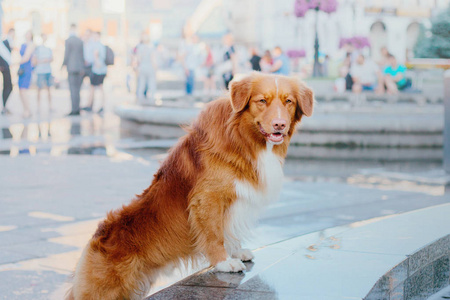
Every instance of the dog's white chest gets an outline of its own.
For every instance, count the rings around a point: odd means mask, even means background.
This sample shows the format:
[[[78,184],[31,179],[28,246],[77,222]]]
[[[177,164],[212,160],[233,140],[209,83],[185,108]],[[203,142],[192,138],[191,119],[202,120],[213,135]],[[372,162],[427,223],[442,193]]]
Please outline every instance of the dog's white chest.
[[[226,228],[225,237],[228,244],[233,242],[233,240],[239,240],[244,239],[248,235],[253,224],[258,217],[262,209],[272,202],[277,200],[282,186],[283,178],[283,172],[282,168],[283,160],[272,152],[272,146],[259,154],[257,170],[259,179],[259,186],[256,187],[245,181],[236,180],[235,185],[237,198],[229,210],[228,228]]]
[[[260,153],[258,160],[257,170],[260,184],[257,188],[245,181],[236,181],[235,186],[238,199],[244,202],[247,202],[256,208],[265,206],[271,202],[277,200],[282,186],[283,178],[283,173],[282,166],[283,160],[272,152],[270,148]]]

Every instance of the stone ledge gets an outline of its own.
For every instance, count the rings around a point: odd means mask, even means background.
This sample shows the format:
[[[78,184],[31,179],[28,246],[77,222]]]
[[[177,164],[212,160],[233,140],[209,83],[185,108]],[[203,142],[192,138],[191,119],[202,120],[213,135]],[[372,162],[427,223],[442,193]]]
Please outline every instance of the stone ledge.
[[[247,271],[239,273],[217,273],[209,269],[201,271],[147,298],[152,299],[252,299],[405,299],[411,299],[415,296],[423,298],[430,295],[449,284],[450,270],[449,258],[450,252],[450,217],[450,203],[394,216],[359,222],[306,235],[263,247],[254,251],[255,257],[254,262],[246,263]]]
[[[372,289],[363,300],[400,299],[425,299],[449,285],[450,273],[450,234],[428,245],[416,252],[407,256],[409,257],[397,265],[379,279]]]
[[[442,134],[443,126],[443,113],[439,110],[431,110],[425,111],[417,110],[393,111],[374,109],[367,111],[360,110],[354,111],[334,111],[317,109],[312,117],[306,118],[303,123],[299,126],[301,131],[312,133],[353,133],[376,134],[398,133],[421,134]],[[115,113],[124,119],[140,123],[151,124],[158,124],[170,126],[177,126],[191,123],[199,113],[201,109],[197,107],[177,107],[155,106],[121,105],[116,107]]]
[[[428,102],[433,103],[443,102],[443,97],[439,94],[427,95],[419,91],[410,90],[408,91],[403,91],[396,95],[389,95],[385,94],[379,95],[373,92],[363,92],[360,94],[355,94],[351,92],[347,91],[342,93],[338,93],[333,91],[319,91],[315,93],[315,98],[323,100],[327,102],[334,100],[342,100],[350,102],[355,105],[359,105],[367,102],[374,101],[382,101],[387,103],[404,102],[412,102],[416,103],[420,105],[424,105]]]
[[[350,111],[343,107],[336,111],[327,106],[317,108],[313,116],[305,119],[299,127],[299,133],[293,136],[290,144],[294,145],[307,146],[363,148],[417,148],[440,149],[443,144],[443,112],[432,105],[422,110],[415,107],[407,107],[403,110],[397,106],[392,112],[389,108],[383,107],[358,108]],[[174,139],[182,136],[186,133],[179,126],[190,124],[200,112],[200,107],[173,107],[157,106],[145,107],[133,105],[122,105],[117,107],[115,111],[122,119],[121,126],[123,130],[135,134],[162,139]],[[443,154],[438,154],[440,159]]]

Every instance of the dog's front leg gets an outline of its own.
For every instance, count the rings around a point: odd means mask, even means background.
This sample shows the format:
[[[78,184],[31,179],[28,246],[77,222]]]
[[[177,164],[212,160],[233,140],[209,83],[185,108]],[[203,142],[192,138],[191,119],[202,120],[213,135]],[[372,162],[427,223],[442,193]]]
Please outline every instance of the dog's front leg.
[[[244,262],[251,261],[254,257],[250,249],[243,249],[241,243],[238,239],[234,238],[228,238],[230,239],[225,239],[225,247],[227,251],[231,256],[233,258],[237,258]]]
[[[224,246],[224,216],[225,206],[222,201],[211,201],[215,195],[199,195],[191,199],[189,210],[189,217],[191,228],[193,232],[197,248],[206,255],[212,266],[215,266],[216,270],[222,272],[238,272],[246,269],[240,258],[231,258],[228,256]]]
[[[249,261],[251,261],[254,257],[250,249],[246,249],[240,248],[232,252],[232,258],[236,258],[239,259],[244,262]]]

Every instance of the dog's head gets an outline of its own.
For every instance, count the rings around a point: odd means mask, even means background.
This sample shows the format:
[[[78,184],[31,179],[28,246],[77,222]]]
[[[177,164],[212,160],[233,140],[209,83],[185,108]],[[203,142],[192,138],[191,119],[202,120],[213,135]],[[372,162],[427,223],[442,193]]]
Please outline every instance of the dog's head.
[[[296,78],[277,75],[266,75],[258,73],[254,73],[240,80],[232,82],[230,90],[231,94],[231,103],[234,112],[242,115],[243,120],[248,123],[269,143],[276,145],[281,145],[284,141],[286,136],[291,136],[295,128],[295,124],[300,121],[303,115],[308,116],[312,116],[314,99],[312,91],[303,82]]]

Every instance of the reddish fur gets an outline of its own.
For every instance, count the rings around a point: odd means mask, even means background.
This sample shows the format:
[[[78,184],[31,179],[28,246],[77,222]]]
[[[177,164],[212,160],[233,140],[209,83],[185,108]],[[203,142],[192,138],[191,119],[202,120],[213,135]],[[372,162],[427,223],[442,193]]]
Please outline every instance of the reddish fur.
[[[313,98],[312,92],[302,83],[289,77],[264,75],[255,73],[241,81],[232,83],[231,95],[210,103],[188,130],[188,134],[179,141],[155,175],[152,184],[129,204],[109,213],[89,242],[75,272],[73,289],[69,291],[67,299],[136,299],[144,297],[149,287],[147,281],[152,281],[161,269],[168,265],[192,258],[200,253],[205,255],[212,265],[225,260],[227,256],[224,246],[224,227],[226,223],[226,211],[236,199],[234,184],[235,179],[245,180],[257,186],[258,178],[255,165],[258,153],[266,147],[266,141],[255,122],[259,122],[265,131],[269,132],[274,114],[281,109],[282,116],[288,119],[288,129],[283,144],[274,146],[273,151],[284,158],[290,139],[303,114],[308,116],[312,114]],[[275,95],[274,78],[278,78],[279,94]],[[263,95],[267,101],[265,107],[259,103],[259,95]],[[283,103],[288,97],[292,100],[292,104]]]

